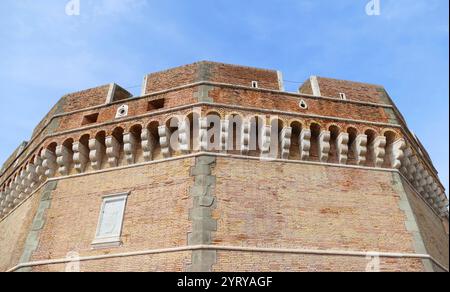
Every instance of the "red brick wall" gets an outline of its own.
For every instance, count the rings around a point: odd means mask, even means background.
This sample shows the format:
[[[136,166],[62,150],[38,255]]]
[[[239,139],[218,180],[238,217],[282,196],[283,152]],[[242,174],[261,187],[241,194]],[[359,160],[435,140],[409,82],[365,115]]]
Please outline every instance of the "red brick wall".
[[[0,271],[4,271],[18,264],[23,251],[25,242],[35,214],[40,198],[40,191],[20,206],[10,215],[1,221],[0,222]]]
[[[200,62],[196,63],[164,71],[151,74],[147,76],[146,90],[146,94],[185,85],[196,82],[205,81],[224,83],[236,85],[240,85],[250,87],[252,81],[258,81],[260,88],[279,90],[278,76],[276,71],[232,65],[210,62]]]
[[[339,93],[345,93],[348,100],[352,100],[359,101],[376,103],[387,104],[389,103],[380,91],[384,91],[382,86],[349,81],[328,78],[318,77],[318,81],[322,97],[323,96],[334,97],[339,98]]]
[[[188,218],[188,210],[190,203],[188,191],[191,181],[189,174],[189,168],[193,162],[192,158],[155,165],[151,165],[86,176],[59,181],[57,189],[51,193],[53,197],[50,208],[47,212],[45,226],[41,233],[38,249],[33,255],[32,260],[43,260],[67,257],[67,253],[71,251],[77,252],[82,256],[86,256],[119,253],[152,249],[169,248],[187,245],[187,233],[190,229],[190,222]],[[91,244],[95,236],[102,199],[104,195],[119,193],[124,191],[131,191],[125,211],[122,236],[123,246],[119,248],[92,250]],[[88,265],[92,269],[110,270],[110,263],[103,261],[105,266],[99,266],[94,263]],[[185,255],[175,256],[180,266],[184,265]],[[157,266],[161,267],[163,263],[154,263],[141,269],[149,270]],[[130,259],[136,269],[147,260],[142,256],[143,263]],[[161,261],[171,261],[163,257]]]
[[[186,267],[191,260],[191,254],[190,250],[185,252],[181,252],[164,254],[146,255],[142,255],[130,257],[122,257],[84,261],[80,262],[80,271],[85,272],[96,272],[100,271],[111,272],[182,272],[186,271]],[[56,264],[54,265],[45,265],[34,267],[32,272],[61,272],[66,270],[66,264]]]
[[[280,93],[263,92],[247,89],[219,88],[217,87],[210,92],[209,96],[213,98],[215,102],[229,104],[260,108],[272,110],[276,110],[294,112],[305,114],[312,114],[337,117],[351,119],[355,119],[379,122],[388,122],[388,118],[383,108],[365,105],[354,104],[322,99],[293,96]],[[301,98],[309,105],[307,110],[300,109],[299,104]]]
[[[449,238],[444,225],[439,217],[427,206],[425,204],[411,188],[409,185],[404,183],[404,186],[415,217],[420,230],[421,235],[428,253],[434,258],[444,265],[449,266]]]
[[[63,106],[64,112],[68,112],[81,109],[99,105],[105,104],[109,89],[111,85],[104,85],[99,87],[85,90],[79,92],[68,94],[63,97],[64,101],[64,105]]]
[[[271,272],[276,271],[299,272],[364,272],[369,262],[365,257],[332,256],[312,255],[275,254],[256,252],[233,252],[221,251],[217,255],[218,259],[217,263],[214,267],[214,271],[235,272]],[[423,265],[420,259],[394,259],[380,258],[380,270],[383,272],[402,272],[406,271],[415,272],[419,272],[423,271]]]
[[[391,173],[298,164],[268,163],[234,159],[218,159],[215,171],[217,178],[216,194],[217,204],[213,217],[218,220],[218,229],[213,238],[213,244],[253,247],[320,249],[332,249],[358,251],[371,251],[415,253],[412,234],[407,231],[405,225],[406,218],[404,212],[399,209],[399,196],[393,188]],[[270,269],[270,265],[285,266],[284,257],[260,254],[246,255],[224,252],[220,252],[218,258],[218,264],[214,266],[214,270],[249,270],[257,263],[266,262],[259,268],[263,270]],[[358,259],[336,257],[332,266],[339,266],[338,270],[361,269],[361,264]],[[408,265],[413,265],[415,269],[421,269],[415,261],[386,261],[386,270],[401,269]],[[318,266],[323,267],[333,259],[315,257]],[[287,256],[295,260],[305,256]],[[300,269],[301,264],[295,264],[296,269]],[[348,262],[354,262],[351,266]]]

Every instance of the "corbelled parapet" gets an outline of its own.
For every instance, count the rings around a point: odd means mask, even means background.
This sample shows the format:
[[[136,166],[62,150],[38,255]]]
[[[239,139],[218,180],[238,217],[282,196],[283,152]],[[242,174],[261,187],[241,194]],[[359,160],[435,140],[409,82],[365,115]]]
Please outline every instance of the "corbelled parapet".
[[[38,126],[29,142],[23,144],[5,164],[0,181],[0,217],[7,216],[46,181],[51,179],[101,171],[207,152],[219,156],[241,156],[271,160],[366,169],[380,169],[399,173],[439,216],[448,218],[448,202],[445,191],[425,150],[415,136],[411,134],[399,112],[383,88],[379,86],[312,76],[296,93],[284,92],[281,72],[209,62],[200,62],[148,75],[144,79],[141,96],[134,97],[115,83],[64,96]]]
[[[48,179],[97,171],[202,152],[208,152],[220,155],[243,155],[275,160],[289,160],[308,163],[340,165],[344,167],[381,168],[399,172],[440,216],[448,218],[448,200],[431,161],[417,138],[410,133],[397,109],[383,89],[379,86],[317,77],[312,77],[300,87],[299,93],[290,93],[283,91],[281,72],[208,62],[201,62],[148,75],[146,75],[142,89],[142,96],[136,98],[115,83],[64,96],[35,130],[30,142],[22,144],[4,166],[0,181],[0,213],[3,218]]]

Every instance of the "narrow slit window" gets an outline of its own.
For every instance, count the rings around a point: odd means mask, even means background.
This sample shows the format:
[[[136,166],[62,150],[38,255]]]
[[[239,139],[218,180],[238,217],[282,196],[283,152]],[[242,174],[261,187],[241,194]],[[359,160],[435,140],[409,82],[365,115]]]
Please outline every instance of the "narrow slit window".
[[[252,81],[252,88],[258,88],[258,81]]]
[[[97,228],[96,235],[92,245],[102,247],[118,246],[122,243],[120,239],[122,230],[123,220],[125,209],[126,204],[129,193],[123,193],[104,197],[101,208]]]
[[[341,100],[347,100],[347,97],[345,93],[339,93],[339,96]]]

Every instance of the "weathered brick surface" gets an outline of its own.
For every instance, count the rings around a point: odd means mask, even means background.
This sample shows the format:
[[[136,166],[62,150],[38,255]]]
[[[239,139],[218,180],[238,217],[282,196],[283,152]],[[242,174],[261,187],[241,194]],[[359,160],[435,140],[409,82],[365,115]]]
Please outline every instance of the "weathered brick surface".
[[[391,172],[300,163],[270,162],[232,158],[218,158],[212,169],[211,177],[208,183],[189,172],[195,164],[195,157],[118,169],[110,169],[105,151],[100,169],[108,171],[99,173],[89,164],[84,171],[87,175],[66,178],[59,181],[46,215],[38,246],[31,260],[59,259],[74,251],[83,256],[102,255],[190,245],[187,235],[197,230],[195,239],[218,245],[277,248],[326,249],[414,253],[417,239],[407,228],[407,216],[400,206],[403,202]],[[378,136],[392,130],[396,139],[405,138],[399,128],[371,123],[396,123],[395,116],[384,107],[275,92],[279,89],[277,71],[206,62],[193,64],[149,75],[146,92],[164,91],[139,98],[122,100],[128,94],[119,88],[116,98],[121,101],[105,104],[109,86],[104,86],[65,96],[50,112],[38,126],[29,145],[12,168],[15,158],[9,159],[0,181],[1,190],[18,175],[43,147],[54,149],[65,142],[78,142],[83,135],[93,138],[100,132],[110,137],[118,128],[127,134],[131,129],[152,127],[152,133],[157,135],[157,126],[166,124],[174,115],[191,116],[192,107],[172,112],[175,107],[206,101],[212,103],[199,107],[203,114],[214,112],[222,119],[232,114],[248,117],[263,113],[268,123],[270,115],[262,110],[275,110],[294,113],[278,113],[277,117],[283,127],[298,125],[305,129],[316,123],[324,130],[336,125],[340,132],[355,128],[360,134],[371,128]],[[221,251],[208,258],[208,265],[216,260],[213,271],[302,271],[315,270],[360,271],[365,269],[368,260],[363,257],[303,255],[251,252]],[[191,269],[195,258],[197,268],[203,269],[207,266],[197,251],[85,261],[81,263],[82,271],[183,271]],[[18,264],[40,196],[39,191],[0,222],[0,271]],[[131,190],[125,213],[121,247],[94,250],[91,245],[97,226],[102,196]],[[440,262],[448,266],[448,221],[437,216],[405,186],[427,251]],[[322,95],[336,97],[339,92],[345,92],[349,100],[388,103],[387,95],[381,87],[357,83],[319,78]],[[421,271],[425,269],[422,260],[413,259],[383,258],[381,269],[388,271]],[[298,140],[300,130],[298,126],[293,130],[289,160],[300,160]],[[190,216],[196,202],[211,211],[196,218],[196,229]],[[33,271],[63,271],[65,264],[36,266]],[[204,81],[239,85],[196,85],[173,91],[173,87]],[[308,160],[318,162],[318,141],[315,135]],[[117,110],[123,104],[130,106],[127,119],[115,119]],[[89,125],[81,126],[84,116],[98,113],[98,121]],[[150,102],[164,97],[163,113],[149,106]],[[328,162],[337,164],[336,147],[333,140]],[[152,160],[163,160],[158,138]],[[128,166],[122,144],[117,166]],[[141,145],[136,148],[136,163],[145,162]],[[211,194],[200,201],[189,193],[197,182],[196,195]],[[75,110],[82,111],[61,116],[44,128],[52,116]],[[249,89],[252,80],[259,81],[259,87],[272,90]],[[308,110],[299,109],[300,98],[308,103]],[[311,86],[306,82],[300,91],[310,94]],[[351,149],[348,164],[356,164]],[[71,164],[69,175],[79,174]],[[258,151],[250,151],[249,156],[260,156]],[[373,167],[369,159],[363,166]],[[176,151],[171,154],[178,157],[182,152]],[[422,160],[429,157],[417,154]],[[201,165],[198,171],[207,171]],[[229,154],[241,154],[230,150]],[[56,173],[57,180],[63,175]]]
[[[216,88],[210,92],[210,96],[218,103],[231,104],[272,110],[276,110],[300,113],[305,114],[311,114],[334,117],[388,123],[388,118],[383,109],[384,108],[374,106],[344,103],[336,101],[304,97],[292,96],[281,93],[262,92],[251,90],[239,90],[228,88]],[[299,105],[301,98],[309,105],[307,110],[301,109]]]
[[[413,211],[423,240],[428,253],[440,262],[448,267],[449,265],[449,241],[448,232],[446,232],[445,227],[440,218],[428,207],[424,203],[411,188],[408,184],[404,184],[405,189]]]
[[[106,103],[106,99],[109,89],[110,85],[104,85],[99,87],[78,92],[69,94],[64,96],[63,99],[65,100],[63,110],[64,108],[64,112],[68,112],[85,108],[104,104]]]
[[[187,233],[190,228],[188,217],[189,200],[188,189],[190,185],[189,168],[192,164],[192,159],[187,159],[154,166],[149,166],[134,168],[60,181],[56,190],[52,193],[53,197],[51,207],[47,212],[47,218],[45,226],[41,233],[41,238],[38,249],[33,256],[33,260],[43,260],[51,258],[64,258],[68,252],[74,251],[83,256],[174,247],[187,245]],[[123,246],[119,248],[92,250],[91,244],[94,239],[97,226],[102,198],[105,195],[118,193],[131,190],[127,203],[122,234]]]
[[[362,170],[292,164],[258,162],[235,159],[218,159],[216,167],[217,184],[216,193],[218,203],[215,212],[219,228],[214,237],[214,243],[227,245],[295,248],[340,249],[367,251],[373,250],[403,252],[414,252],[412,239],[405,227],[405,216],[398,206],[399,196],[392,187],[391,173]]]
[[[278,76],[276,71],[224,64],[212,62],[199,62],[196,63],[156,73],[151,74],[147,76],[146,93],[150,93],[168,89],[196,82],[206,81],[239,85],[250,87],[253,80],[257,81],[260,88],[279,90]]]
[[[390,103],[383,95],[383,87],[378,85],[369,84],[328,78],[319,77],[318,80],[319,85],[322,96],[334,97],[339,98],[339,93],[345,93],[348,100],[352,100],[368,102],[386,104]]]
[[[97,260],[81,261],[79,267],[81,272],[96,272],[100,271],[111,272],[184,272],[191,259],[191,254],[190,250],[185,252],[169,253],[150,255],[144,255],[129,257],[120,257]],[[35,267],[31,270],[34,272],[62,272],[66,270],[68,264],[58,264],[54,265],[44,265]]]
[[[303,94],[306,94],[313,95],[312,85],[310,81],[310,79],[308,79],[300,86],[298,91]]]
[[[38,193],[25,202],[14,211],[11,215],[0,221],[0,271],[4,271],[18,264],[23,251],[25,242],[35,214],[39,202],[40,194]]]
[[[333,256],[313,255],[278,254],[255,252],[234,252],[218,251],[218,262],[215,266],[215,271],[234,272],[271,272],[275,271],[298,272],[365,272],[371,260],[364,257]],[[380,272],[402,272],[406,271],[417,272],[423,271],[423,266],[421,260],[413,259],[404,259],[380,258]]]

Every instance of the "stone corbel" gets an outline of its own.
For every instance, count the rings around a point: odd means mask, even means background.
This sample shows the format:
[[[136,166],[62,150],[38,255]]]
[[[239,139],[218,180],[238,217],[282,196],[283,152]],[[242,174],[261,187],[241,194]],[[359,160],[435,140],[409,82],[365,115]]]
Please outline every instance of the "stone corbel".
[[[411,155],[409,160],[410,162],[410,166],[409,164],[408,169],[409,177],[411,178],[410,182],[414,184],[417,170],[417,168],[420,163],[416,155]]]
[[[101,168],[103,157],[105,150],[105,145],[104,145],[98,140],[94,138],[89,140],[89,148],[90,152],[89,153],[89,157],[91,164],[92,168],[95,170],[100,170]]]
[[[72,149],[70,149],[64,145],[58,145],[56,149],[57,165],[58,163],[59,167],[58,171],[59,171],[61,175],[68,175],[70,171],[71,165],[73,162],[73,154]]]
[[[337,159],[339,164],[346,164],[348,159],[348,150],[349,150],[348,146],[349,138],[349,134],[347,133],[340,133],[336,139],[336,143]]]
[[[411,166],[411,158],[413,155],[412,149],[409,147],[407,147],[404,152],[404,156],[402,160],[402,165],[400,169],[400,170],[406,177],[409,181],[413,181],[414,177],[411,174],[409,170]]]
[[[30,186],[33,190],[35,188],[34,186],[38,181],[39,177],[36,171],[36,167],[37,168],[34,164],[30,163],[31,164],[28,164],[26,169],[27,171],[27,180],[29,181],[30,185]]]
[[[330,143],[331,135],[330,131],[321,131],[318,138],[318,149],[319,161],[322,162],[327,162],[328,160],[330,149]]]
[[[31,193],[31,189],[29,187],[31,183],[27,178],[29,173],[28,173],[27,169],[25,169],[21,171],[20,176],[21,180],[20,183],[22,188],[22,192],[26,194],[30,194]]]
[[[118,165],[119,160],[120,156],[120,146],[121,146],[118,140],[113,136],[109,136],[105,138],[106,151],[106,155],[108,159],[108,163],[110,167],[117,167]]]
[[[283,128],[280,134],[281,147],[281,153],[280,155],[281,159],[288,159],[290,154],[291,143],[292,135],[292,127],[287,127]]]
[[[178,123],[178,131],[180,147],[180,151],[186,154],[190,152],[190,126],[188,121],[187,120],[183,120]]]
[[[32,164],[31,163],[27,165],[25,172],[25,177],[22,183],[23,184],[25,188],[24,192],[28,194],[29,194],[33,191],[35,184],[35,183],[37,180],[37,176],[35,172],[36,167]]]
[[[309,129],[303,129],[300,134],[299,137],[299,143],[300,159],[303,160],[307,160],[310,156],[311,141],[310,143],[311,136],[311,130]]]
[[[220,123],[221,127],[220,146],[220,148],[221,150],[227,152],[225,151],[231,150],[230,147],[230,140],[229,133],[230,123],[228,119],[222,119]]]
[[[21,175],[18,175],[14,180],[14,184],[13,182],[14,187],[13,190],[16,191],[15,194],[17,197],[18,199],[18,195],[22,192],[23,192],[24,188],[22,184],[23,179],[22,179]]]
[[[74,142],[72,147],[73,153],[74,167],[79,173],[83,173],[85,170],[89,161],[89,148],[85,145],[79,142]]]
[[[207,151],[208,149],[208,121],[206,117],[204,118],[199,118],[199,137],[200,151]]]
[[[170,129],[166,126],[163,125],[158,127],[158,133],[160,137],[160,139],[161,151],[164,158],[170,158],[171,156],[171,151],[170,140],[171,134]]]
[[[271,151],[271,147],[278,147],[277,143],[277,139],[271,139],[272,137],[271,135],[272,129],[270,125],[265,125],[261,127],[260,146],[260,152],[261,157],[265,158],[269,158],[270,156]],[[275,146],[270,144],[275,143]],[[277,148],[276,151],[278,150]]]
[[[250,149],[251,129],[251,125],[250,121],[244,121],[242,125],[242,127],[241,132],[242,130],[241,137],[241,148],[240,150],[242,155],[246,155],[249,153]]]
[[[141,135],[141,140],[143,152],[144,160],[147,161],[151,161],[153,158],[153,153],[155,146],[156,143],[155,138],[151,133],[149,129],[143,129]]]
[[[55,176],[57,168],[56,157],[55,153],[54,153],[48,149],[43,149],[41,153],[42,163],[42,165],[45,171],[44,170],[44,175],[49,178]]]
[[[404,139],[399,139],[387,147],[387,151],[386,151],[389,158],[390,167],[394,169],[400,169],[401,167],[401,161],[404,156],[404,151],[406,148],[406,143]]]
[[[45,174],[45,170],[43,166],[43,160],[40,155],[36,155],[34,161],[36,175],[38,179],[37,178],[37,182],[35,182],[35,184],[39,184],[41,182],[45,181],[46,177]]]
[[[425,170],[421,164],[418,164],[416,168],[416,171],[414,175],[414,180],[413,184],[416,188],[416,189],[420,194],[424,195],[424,191],[425,191],[424,187],[426,183],[425,179],[424,178],[424,172]],[[425,195],[427,195],[426,193]]]
[[[128,164],[130,165],[135,163],[136,161],[136,154],[139,141],[135,134],[130,132],[131,133],[128,133],[124,134],[123,138],[124,144],[124,150],[125,158]]]
[[[361,134],[356,137],[354,142],[352,144],[352,150],[354,154],[356,165],[362,165],[366,162],[367,146],[367,135],[363,134]]]
[[[374,138],[374,139],[368,146],[368,150],[371,156],[372,161],[374,162],[374,166],[380,168],[383,166],[386,151],[385,149],[387,141],[385,136],[378,136]]]

